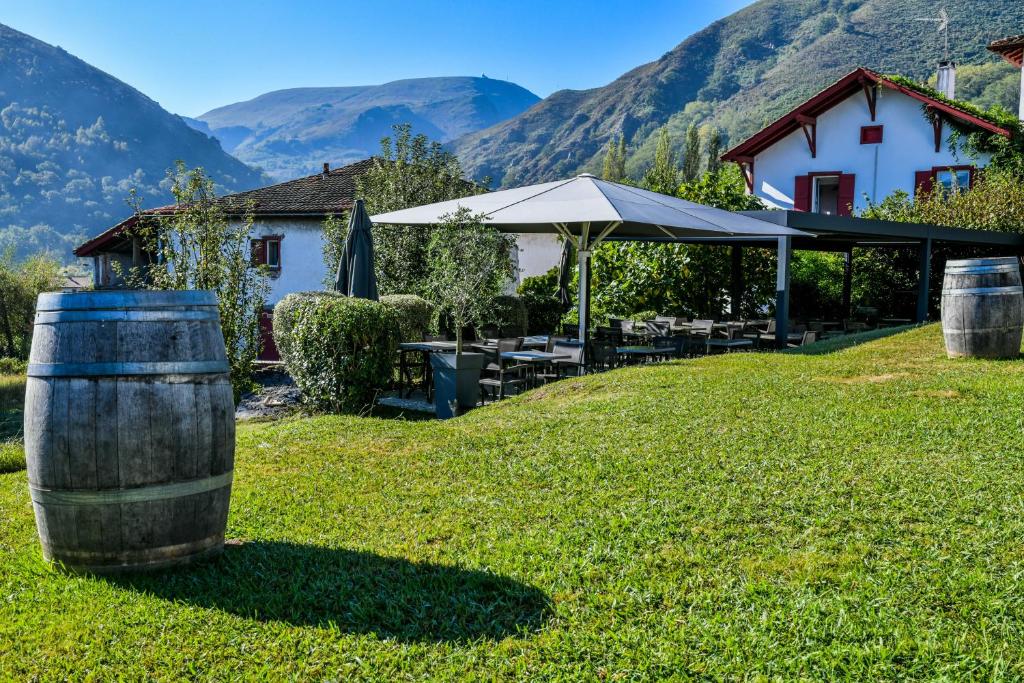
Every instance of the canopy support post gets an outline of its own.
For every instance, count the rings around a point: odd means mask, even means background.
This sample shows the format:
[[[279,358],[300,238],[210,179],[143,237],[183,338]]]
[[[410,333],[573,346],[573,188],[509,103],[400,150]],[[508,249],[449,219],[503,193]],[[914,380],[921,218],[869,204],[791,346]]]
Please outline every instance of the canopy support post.
[[[932,240],[929,236],[920,244],[919,261],[919,283],[915,322],[920,323],[925,322],[928,318],[929,288],[931,261],[931,244]]]
[[[741,316],[741,303],[744,290],[742,254],[742,246],[736,245],[731,246],[731,271],[730,312],[734,320],[739,320]]]
[[[791,276],[792,238],[788,236],[782,236],[777,238],[777,269],[776,314],[775,336],[777,345],[781,348],[785,348],[788,338],[790,280]]]
[[[852,284],[853,262],[853,249],[851,246],[844,254],[843,286],[842,290],[841,315],[841,319],[850,318],[852,302]]]
[[[579,312],[579,338],[582,343],[586,344],[590,325],[591,293],[591,286],[590,277],[592,248],[602,242],[615,228],[621,225],[621,221],[610,221],[591,242],[589,235],[590,231],[590,222],[583,223],[581,227],[581,234],[577,242],[579,286],[578,308]]]
[[[581,343],[586,344],[589,323],[591,294],[589,285],[590,255],[589,230],[590,226],[589,222],[582,224],[581,233],[577,243],[578,267],[578,336]]]

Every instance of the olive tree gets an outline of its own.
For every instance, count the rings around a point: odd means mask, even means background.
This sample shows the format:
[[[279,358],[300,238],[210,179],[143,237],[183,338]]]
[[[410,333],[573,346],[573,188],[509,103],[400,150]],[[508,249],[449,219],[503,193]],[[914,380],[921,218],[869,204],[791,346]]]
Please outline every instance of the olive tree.
[[[441,314],[449,316],[456,330],[456,353],[461,354],[463,347],[462,329],[470,324],[478,324],[485,316],[496,298],[501,295],[515,273],[511,250],[516,247],[514,238],[482,223],[482,216],[472,214],[467,208],[461,208],[454,213],[444,217],[443,221],[433,229],[427,249],[427,287],[431,300]]]
[[[181,161],[167,175],[175,201],[174,212],[158,215],[136,212],[137,222],[127,233],[141,242],[141,251],[149,256],[148,262],[134,267],[122,274],[130,286],[158,290],[210,290],[217,294],[222,329],[236,397],[252,386],[252,371],[261,347],[260,323],[269,290],[266,267],[255,264],[250,251],[250,233],[253,221],[252,209],[248,207],[240,220],[229,220],[214,191],[214,183],[200,168],[188,169]]]
[[[357,180],[358,195],[364,199],[368,211],[372,214],[394,211],[420,205],[455,199],[484,192],[487,183],[475,184],[466,179],[457,158],[438,143],[421,134],[413,135],[408,124],[394,126],[394,136],[382,138],[380,155],[374,159],[373,166]],[[383,294],[416,294],[425,297],[427,286],[427,248],[432,238],[433,228],[409,228],[405,226],[376,225],[373,230],[379,291]],[[332,254],[339,251],[338,244],[344,240],[344,230],[340,230],[327,237]]]

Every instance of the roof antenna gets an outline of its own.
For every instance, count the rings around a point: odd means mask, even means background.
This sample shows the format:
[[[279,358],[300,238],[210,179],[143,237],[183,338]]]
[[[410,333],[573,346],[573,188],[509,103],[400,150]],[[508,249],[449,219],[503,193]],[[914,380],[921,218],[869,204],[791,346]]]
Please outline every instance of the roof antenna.
[[[937,31],[943,35],[944,43],[944,61],[950,60],[949,40],[949,17],[944,7],[939,9],[938,16],[933,18],[915,18],[914,21],[937,23]]]

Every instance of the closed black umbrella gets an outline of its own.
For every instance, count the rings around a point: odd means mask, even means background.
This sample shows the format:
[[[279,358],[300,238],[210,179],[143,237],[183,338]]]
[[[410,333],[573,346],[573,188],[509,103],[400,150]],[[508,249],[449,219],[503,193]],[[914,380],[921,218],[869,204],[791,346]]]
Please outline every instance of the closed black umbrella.
[[[378,300],[378,292],[375,271],[375,263],[371,229],[372,224],[361,200],[356,201],[351,213],[344,249],[338,265],[334,289],[348,296],[374,300]]]
[[[560,258],[558,278],[558,295],[562,308],[563,313],[569,310],[572,306],[572,301],[569,289],[570,280],[573,272],[572,253],[573,249],[571,241],[567,239],[563,241],[563,247]]]

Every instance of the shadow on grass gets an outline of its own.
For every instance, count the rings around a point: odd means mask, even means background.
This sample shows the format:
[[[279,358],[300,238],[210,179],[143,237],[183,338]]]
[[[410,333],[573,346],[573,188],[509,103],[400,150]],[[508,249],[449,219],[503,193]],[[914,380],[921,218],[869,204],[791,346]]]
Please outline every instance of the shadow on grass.
[[[919,325],[904,325],[839,336],[785,351],[787,353],[798,355],[825,355],[904,332],[914,329]]]
[[[181,569],[136,575],[106,576],[102,580],[161,598],[214,609],[261,621],[278,621],[301,626],[333,627],[347,633],[368,634],[405,641],[434,642],[462,642],[481,638],[498,639],[534,632],[546,621],[551,611],[551,602],[541,590],[509,578],[475,570],[385,557],[370,553],[280,542],[254,542],[226,547],[221,557]]]

